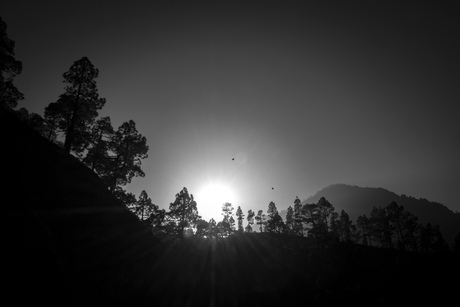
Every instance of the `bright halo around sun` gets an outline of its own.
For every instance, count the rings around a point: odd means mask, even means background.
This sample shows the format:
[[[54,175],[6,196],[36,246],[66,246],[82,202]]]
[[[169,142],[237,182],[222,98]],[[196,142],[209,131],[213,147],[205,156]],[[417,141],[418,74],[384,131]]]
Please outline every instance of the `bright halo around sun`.
[[[199,213],[204,220],[208,221],[212,218],[217,222],[221,221],[223,217],[222,214],[222,205],[227,202],[231,203],[235,208],[235,194],[230,187],[224,184],[218,183],[209,183],[201,188],[195,196]]]

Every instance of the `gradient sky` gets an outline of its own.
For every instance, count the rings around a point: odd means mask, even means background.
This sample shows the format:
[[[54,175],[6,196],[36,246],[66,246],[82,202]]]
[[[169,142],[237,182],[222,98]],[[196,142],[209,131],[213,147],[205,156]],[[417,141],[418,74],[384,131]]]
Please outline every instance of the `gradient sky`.
[[[2,0],[0,14],[8,26],[7,33],[16,43],[16,59],[23,61],[24,71],[14,81],[26,98],[18,105],[39,114],[64,91],[62,74],[78,59],[86,55],[100,71],[97,81],[100,95],[108,100],[100,115],[111,117],[114,128],[132,118],[138,129],[148,139],[149,157],[143,161],[144,178],[136,179],[126,188],[137,195],[145,189],[155,204],[165,209],[184,185],[194,195],[208,182],[222,181],[235,192],[234,207],[241,205],[245,213],[249,209],[266,211],[269,202],[274,201],[280,211],[292,204],[297,195],[303,200],[329,184],[343,183],[369,187],[381,187],[395,192],[442,203],[451,209],[460,211],[458,192],[460,181],[460,41],[458,16],[450,5],[424,6],[424,1],[403,2],[380,1],[367,5],[324,1],[319,4],[304,4],[309,1],[40,1]]]

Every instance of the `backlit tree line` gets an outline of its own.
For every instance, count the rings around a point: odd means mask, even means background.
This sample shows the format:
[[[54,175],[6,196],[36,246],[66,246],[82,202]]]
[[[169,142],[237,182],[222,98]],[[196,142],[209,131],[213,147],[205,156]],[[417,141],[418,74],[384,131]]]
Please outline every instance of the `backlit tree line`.
[[[263,210],[258,210],[257,214],[251,208],[245,215],[239,205],[236,210],[231,203],[223,203],[222,208],[222,221],[212,219],[208,221],[203,220],[198,212],[197,203],[187,189],[183,188],[176,196],[175,201],[171,203],[167,212],[152,203],[144,190],[137,201],[133,198],[130,208],[139,218],[152,227],[154,233],[161,236],[172,235],[183,238],[190,236],[219,239],[224,238],[236,233],[251,232],[262,232],[314,238],[320,245],[333,241],[350,242],[374,247],[395,248],[406,250],[424,252],[436,252],[445,251],[449,248],[442,235],[439,226],[434,226],[429,223],[425,225],[418,223],[418,218],[393,201],[385,207],[373,207],[369,216],[363,215],[358,217],[356,225],[343,209],[339,214],[331,203],[323,197],[316,203],[302,203],[297,196],[294,201],[294,206],[289,206],[286,211],[285,221],[280,215],[274,202],[269,202],[266,215]]]

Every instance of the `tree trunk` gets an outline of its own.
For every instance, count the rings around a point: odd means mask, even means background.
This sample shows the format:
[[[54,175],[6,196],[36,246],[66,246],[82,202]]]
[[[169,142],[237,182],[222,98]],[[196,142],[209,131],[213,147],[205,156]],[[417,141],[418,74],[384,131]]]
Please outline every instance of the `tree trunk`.
[[[70,153],[71,149],[72,141],[73,143],[75,125],[76,121],[76,116],[78,109],[78,103],[79,97],[77,96],[70,124],[67,128],[66,135],[66,137],[64,147],[64,152],[66,153]]]
[[[82,81],[80,81],[78,88],[77,95],[75,99],[75,103],[73,112],[70,124],[66,132],[66,137],[64,147],[64,152],[66,153],[70,153],[71,147],[73,140],[76,121],[76,117],[78,109],[78,105],[81,93]],[[81,73],[81,79],[83,76],[84,72],[84,68]]]

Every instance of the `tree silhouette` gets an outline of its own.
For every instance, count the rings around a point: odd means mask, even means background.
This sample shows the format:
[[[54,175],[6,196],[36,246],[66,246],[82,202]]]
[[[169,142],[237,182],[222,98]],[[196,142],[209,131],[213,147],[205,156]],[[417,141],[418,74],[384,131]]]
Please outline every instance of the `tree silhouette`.
[[[151,212],[149,217],[145,220],[146,224],[151,226],[153,228],[153,232],[155,235],[164,234],[165,227],[164,226],[166,214],[166,211],[163,209],[159,209],[158,206],[154,205],[153,209]]]
[[[114,195],[117,199],[121,201],[127,208],[135,214],[136,210],[137,204],[136,196],[132,193],[124,191],[126,190],[119,189]]]
[[[300,236],[304,236],[303,221],[304,220],[303,215],[303,207],[299,198],[296,195],[296,199],[294,201],[293,220],[294,232],[295,234]]]
[[[238,232],[240,232],[240,233],[244,231],[243,225],[244,215],[242,210],[240,206],[238,206],[236,213],[238,224]]]
[[[343,210],[342,210],[340,214],[340,220],[339,229],[341,240],[346,242],[351,241],[352,237],[352,222],[350,219],[348,214]]]
[[[246,232],[251,232],[253,231],[252,226],[254,223],[255,212],[254,211],[250,209],[248,212],[247,219],[248,223],[246,227]]]
[[[417,217],[400,206],[396,202],[392,202],[384,207],[373,207],[369,218],[365,215],[358,217],[357,224],[363,239],[363,244],[368,244],[372,246],[374,241],[382,247],[389,248],[410,249],[414,251],[430,252],[443,251],[447,250],[448,246],[445,241],[440,230],[439,226],[433,227],[429,222],[425,227],[417,222]],[[355,226],[350,226],[352,236],[358,236]]]
[[[385,208],[379,207],[373,207],[371,211],[369,220],[370,226],[371,234],[382,247],[393,248],[392,235],[392,225],[390,224],[390,220]]]
[[[443,252],[448,250],[448,246],[445,241],[440,230],[439,225],[433,226],[429,222],[424,226],[420,224],[420,248],[422,252],[429,253]]]
[[[15,42],[8,37],[7,32],[7,25],[0,16],[0,107],[8,109],[14,109],[17,105],[19,100],[24,99],[24,95],[13,85],[13,79],[22,72],[22,62],[15,59],[15,51],[14,53]]]
[[[283,221],[277,210],[275,203],[271,201],[268,206],[267,215],[268,217],[266,225],[266,231],[272,233],[283,233],[285,229],[285,226]]]
[[[409,212],[405,211],[403,206],[400,206],[394,201],[385,207],[391,227],[391,228],[395,234],[398,243],[398,247],[402,249],[406,249],[408,247],[415,251],[417,250],[416,241],[416,233],[418,229],[417,217]]]
[[[371,228],[370,222],[367,216],[365,215],[361,215],[363,216],[358,216],[357,220],[357,224],[358,226],[361,230],[363,237],[363,242],[361,242],[365,245],[368,245],[372,247],[371,231],[370,226]]]
[[[404,208],[393,201],[390,204],[385,207],[388,218],[389,221],[391,225],[391,230],[395,230],[397,238],[398,245],[404,249],[405,247],[403,242],[405,242],[406,241],[405,236],[403,232],[403,219],[402,221],[403,216]]]
[[[295,234],[294,212],[292,206],[290,206],[287,208],[286,215],[286,220],[285,224],[286,226],[286,230],[288,234]]]
[[[141,221],[145,220],[147,218],[158,209],[158,207],[152,203],[151,199],[148,196],[147,192],[144,190],[142,190],[137,201],[135,212]]]
[[[417,251],[418,249],[417,243],[417,239],[419,228],[418,218],[414,215],[408,211],[404,211],[402,215],[402,227],[404,230],[404,235],[405,239],[403,242],[404,246],[409,246],[413,251]]]
[[[258,212],[256,216],[255,215],[256,224],[259,225],[260,232],[263,232],[263,227],[265,223],[265,214],[263,214],[263,210],[258,210]]]
[[[234,228],[234,222],[235,222],[232,216],[233,210],[234,209],[231,203],[225,202],[222,206],[222,211],[223,219],[222,221],[218,223],[218,229],[222,237],[226,237],[232,233],[232,222]]]
[[[141,168],[142,160],[148,156],[147,152],[149,148],[146,142],[146,138],[139,133],[135,126],[135,122],[131,120],[122,124],[113,134],[112,131],[109,118],[102,118],[97,121],[92,133],[93,145],[88,151],[87,155],[83,160],[84,163],[98,174],[113,194],[131,181],[133,177],[144,177],[145,175]]]
[[[111,124],[110,117],[104,117],[97,120],[91,129],[91,146],[88,151],[85,157],[83,158],[83,162],[94,171],[97,173],[102,174],[108,169],[110,168],[110,148],[114,133],[114,130]]]
[[[233,210],[234,209],[231,203],[227,202],[222,205],[222,209],[223,221],[224,221],[228,222],[231,216],[232,216]]]
[[[234,216],[230,216],[229,220],[228,221],[229,226],[230,230],[230,234],[231,233],[235,232],[235,221],[233,217]]]
[[[208,227],[208,233],[210,238],[217,238],[218,233],[217,235],[218,230],[217,229],[217,225],[216,221],[212,218],[209,220]]]
[[[204,238],[210,237],[211,230],[210,225],[210,223],[202,219],[199,219],[196,224],[196,233],[195,235],[199,237]]]
[[[337,238],[342,241],[343,241],[342,235],[341,232],[341,222],[339,218],[339,214],[337,212],[333,212],[331,213],[330,222],[330,230],[332,234],[335,238]]]
[[[99,97],[98,91],[95,80],[98,76],[99,72],[93,65],[87,57],[83,57],[79,60],[75,61],[68,71],[63,74],[64,82],[67,84],[65,88],[65,93],[61,94],[58,101],[47,106],[44,113],[49,115],[44,117],[50,125],[50,129],[53,127],[58,127],[65,134],[64,151],[69,154],[71,150],[79,155],[85,150],[88,144],[89,132],[89,128],[92,124],[98,115],[98,111],[105,105],[105,99]],[[55,122],[59,122],[57,126],[50,124]]]
[[[36,113],[30,113],[27,109],[23,107],[16,111],[16,114],[21,121],[22,121],[30,127],[48,139],[54,142],[55,142],[55,135],[51,133],[48,129],[45,119],[40,115]]]
[[[320,211],[317,204],[311,203],[313,204],[306,204],[303,206],[302,211],[303,214],[301,216],[307,230],[307,235],[311,237],[317,238],[324,232],[328,230],[323,227],[325,226],[321,219],[322,219]]]
[[[195,227],[197,222],[200,218],[198,211],[196,202],[194,200],[193,195],[189,194],[185,186],[180,192],[176,194],[176,198],[174,202],[170,204],[169,208],[169,212],[167,213],[170,223],[170,225],[177,236],[184,239],[186,229]]]

